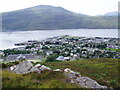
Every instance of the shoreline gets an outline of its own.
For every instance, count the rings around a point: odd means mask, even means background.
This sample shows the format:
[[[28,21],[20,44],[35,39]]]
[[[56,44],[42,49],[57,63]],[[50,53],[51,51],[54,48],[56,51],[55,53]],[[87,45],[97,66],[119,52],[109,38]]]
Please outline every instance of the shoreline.
[[[28,45],[16,45],[18,44],[22,44],[26,43],[30,41],[30,42],[35,41],[40,42],[44,41],[58,37],[66,36],[75,37],[82,38],[80,37],[91,38],[96,38],[109,39],[118,39],[120,38],[107,37],[89,37],[81,36],[77,36],[65,35],[61,35],[59,36],[55,36],[51,37],[41,40],[31,40],[33,39],[25,41],[24,42],[14,43],[14,46],[12,47],[7,48],[3,49],[0,49],[1,50],[12,49],[19,48],[23,47],[23,48],[27,46]]]
[[[21,30],[15,31],[17,30],[1,30],[0,32],[16,32],[29,31],[53,31],[51,30],[55,31],[59,30],[57,31],[66,30],[88,30],[86,29],[91,30],[108,30],[110,28],[107,29],[102,28],[104,29],[97,28],[99,29],[96,29],[92,28],[94,29],[85,28],[82,28],[78,29],[46,29],[34,30]],[[114,27],[113,30],[118,30],[118,28],[115,29]],[[110,29],[110,30],[111,30],[112,29]]]

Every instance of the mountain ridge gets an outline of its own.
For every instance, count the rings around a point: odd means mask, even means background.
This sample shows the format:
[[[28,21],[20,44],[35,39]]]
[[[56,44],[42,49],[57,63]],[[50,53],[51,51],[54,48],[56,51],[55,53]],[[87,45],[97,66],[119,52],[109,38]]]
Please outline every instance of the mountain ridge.
[[[71,11],[69,11],[61,7],[57,7],[48,5],[37,5],[39,6],[32,7],[25,9],[9,12],[2,13],[2,22],[3,31],[12,30],[12,31],[23,30],[43,30],[60,29],[82,29],[80,28],[89,29],[116,29],[117,27],[117,17],[115,16],[90,16],[82,14],[78,14]]]

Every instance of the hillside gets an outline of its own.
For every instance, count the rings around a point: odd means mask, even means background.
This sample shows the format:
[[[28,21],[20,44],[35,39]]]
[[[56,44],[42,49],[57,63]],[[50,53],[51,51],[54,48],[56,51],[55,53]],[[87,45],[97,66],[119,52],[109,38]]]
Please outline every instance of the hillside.
[[[83,28],[96,29],[96,28],[107,29],[105,28],[110,29],[117,28],[117,17],[115,16],[89,16],[81,14],[79,14],[66,10],[65,9],[61,7],[57,7],[46,5],[40,5],[38,6],[37,6],[21,10],[14,11],[10,12],[2,13],[2,24],[3,30],[10,30],[14,31],[21,30],[36,30],[59,29],[76,29]]]
[[[117,89],[120,84],[118,81],[118,60],[116,59],[88,59],[86,60],[71,61],[61,62],[55,62],[39,63],[42,64],[47,65],[49,67],[53,69],[57,69],[60,68],[62,70],[66,69],[64,68],[69,68],[79,73],[83,76],[86,76],[98,81],[101,85],[104,85],[110,87],[114,87],[112,88]],[[80,85],[78,85],[74,83],[70,83],[70,80],[61,72],[48,71],[48,70],[43,71],[40,73],[36,73],[20,74],[12,73],[3,68],[6,66],[11,66],[16,64],[16,62],[12,62],[10,63],[4,64],[2,65],[3,69],[2,74],[3,74],[2,81],[3,79],[2,85],[3,83],[3,88],[81,88]]]
[[[103,58],[99,59],[92,59],[82,60],[74,61],[58,62],[49,62],[44,64],[54,69],[58,68],[62,69],[67,68],[69,68],[75,71],[80,73],[81,75],[90,77],[91,78],[97,81],[102,85],[105,85],[109,87],[113,87],[117,89],[119,86],[120,88],[120,83],[118,75],[119,72],[118,67],[119,69],[119,65],[118,60],[120,59],[111,59]]]

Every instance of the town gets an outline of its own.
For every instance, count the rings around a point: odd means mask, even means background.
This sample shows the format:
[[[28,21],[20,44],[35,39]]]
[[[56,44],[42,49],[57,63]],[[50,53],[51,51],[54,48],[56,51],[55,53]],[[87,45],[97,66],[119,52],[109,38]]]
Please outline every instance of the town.
[[[64,35],[62,36],[58,36],[41,41],[35,40],[30,40],[26,42],[14,44],[17,46],[21,46],[20,47],[11,49],[4,50],[4,56],[6,57],[5,60],[8,61],[14,61],[22,59],[33,60],[38,60],[38,59],[42,61],[42,60],[51,61],[60,61],[77,60],[82,60],[92,58],[109,58],[120,59],[120,47],[119,38],[111,38],[93,37],[82,37],[74,36]],[[21,47],[22,46],[24,47]]]
[[[19,87],[22,87],[23,83],[24,82],[28,84],[24,84],[24,87],[35,85],[41,86],[41,82],[49,80],[49,84],[53,80],[64,80],[66,81],[61,81],[62,83],[65,82],[64,85],[68,84],[72,85],[72,84],[78,88],[94,88],[92,89],[104,88],[114,90],[114,88],[116,89],[119,85],[117,79],[118,81],[118,61],[120,58],[120,44],[118,43],[119,39],[120,38],[111,38],[93,37],[87,38],[89,37],[82,37],[65,35],[63,36],[58,36],[40,41],[36,40],[30,40],[26,42],[18,43],[14,44],[19,47],[15,48],[3,50],[0,50],[0,57],[4,60],[1,63],[3,75],[3,81],[4,83],[8,83],[8,82],[12,83],[14,78],[14,79],[16,83],[13,83],[15,86],[13,87],[18,87],[17,84],[18,80],[26,80],[24,81],[20,81],[23,82],[19,84]],[[106,82],[105,84],[101,84],[101,79],[103,83],[104,83],[104,81],[109,81],[106,85]],[[4,84],[5,86],[3,87],[8,87],[8,84]],[[8,76],[12,78],[10,78],[6,80],[6,76],[7,78]],[[55,82],[56,84],[61,85],[61,84]],[[63,74],[64,78],[60,76]],[[37,84],[34,82],[37,81]],[[15,75],[16,77],[12,77]],[[29,76],[29,81],[28,79]],[[56,79],[54,78],[57,77]],[[59,77],[60,79],[57,78]],[[45,84],[46,86],[46,81]]]

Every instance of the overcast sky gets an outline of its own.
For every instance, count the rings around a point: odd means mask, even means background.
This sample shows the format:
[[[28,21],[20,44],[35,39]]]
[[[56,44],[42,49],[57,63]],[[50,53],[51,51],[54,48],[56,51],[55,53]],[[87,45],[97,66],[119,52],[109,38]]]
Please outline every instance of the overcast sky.
[[[107,12],[118,11],[118,1],[120,0],[0,0],[0,12],[5,12],[17,10],[22,9],[29,7],[35,6],[38,5],[47,5],[60,6],[66,9],[74,12],[86,14],[90,15],[94,15],[103,14]]]

